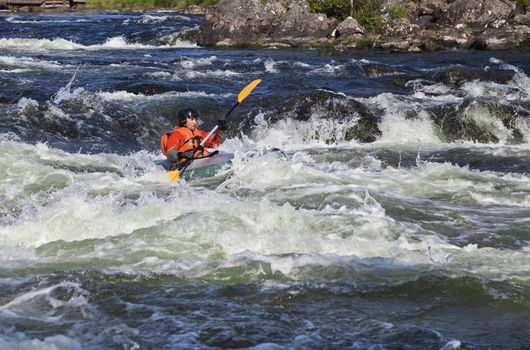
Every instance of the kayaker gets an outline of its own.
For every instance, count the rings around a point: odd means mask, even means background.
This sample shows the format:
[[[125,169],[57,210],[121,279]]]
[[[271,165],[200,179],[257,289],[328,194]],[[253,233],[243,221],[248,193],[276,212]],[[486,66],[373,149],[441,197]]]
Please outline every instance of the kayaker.
[[[218,147],[221,141],[222,135],[221,131],[226,130],[226,122],[222,118],[218,122],[218,131],[207,140],[203,147],[200,145],[202,141],[209,133],[197,128],[197,120],[199,116],[196,110],[189,108],[183,108],[178,113],[178,126],[173,130],[162,135],[160,144],[162,151],[170,163],[178,165],[186,164],[189,160],[211,156],[213,153],[208,151],[207,148],[214,148]]]

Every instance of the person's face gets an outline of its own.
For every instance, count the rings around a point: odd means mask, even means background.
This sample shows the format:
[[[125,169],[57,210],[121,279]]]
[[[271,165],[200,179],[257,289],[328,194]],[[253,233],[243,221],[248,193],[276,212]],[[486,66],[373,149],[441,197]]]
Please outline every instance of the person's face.
[[[193,131],[194,130],[197,128],[197,119],[194,117],[187,117],[185,127]]]

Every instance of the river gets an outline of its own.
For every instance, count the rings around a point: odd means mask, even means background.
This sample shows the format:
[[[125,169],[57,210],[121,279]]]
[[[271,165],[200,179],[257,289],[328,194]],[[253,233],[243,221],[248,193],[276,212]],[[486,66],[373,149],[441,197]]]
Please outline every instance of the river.
[[[219,49],[198,47],[181,34],[200,25],[203,17],[164,13],[1,14],[0,25],[0,349],[443,349],[527,349],[530,345],[530,51],[448,51],[425,53],[358,52],[339,55],[307,49]],[[188,105],[200,111],[201,128],[208,130],[232,107],[240,90],[255,78],[263,81],[230,116],[223,151],[235,153],[233,164],[211,178],[179,184],[171,183],[154,161],[163,157],[158,147],[160,134],[175,126],[177,110]],[[287,158],[266,151],[273,147],[282,148]]]

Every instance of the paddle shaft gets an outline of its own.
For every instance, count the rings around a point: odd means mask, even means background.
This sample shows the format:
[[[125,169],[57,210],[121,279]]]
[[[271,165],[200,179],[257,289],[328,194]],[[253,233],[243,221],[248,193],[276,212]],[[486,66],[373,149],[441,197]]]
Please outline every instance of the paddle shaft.
[[[238,95],[237,100],[233,107],[228,111],[222,120],[226,119],[241,102],[250,94],[255,87],[261,83],[261,79],[257,79],[246,85]],[[217,124],[209,133],[206,137],[201,143],[201,146],[205,146],[204,145],[207,141],[217,130],[219,126]]]

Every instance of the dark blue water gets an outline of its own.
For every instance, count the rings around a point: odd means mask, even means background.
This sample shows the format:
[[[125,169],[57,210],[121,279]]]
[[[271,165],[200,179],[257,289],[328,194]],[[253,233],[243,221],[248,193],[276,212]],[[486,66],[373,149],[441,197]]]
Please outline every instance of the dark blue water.
[[[530,53],[526,51],[452,51],[406,54],[367,51],[333,55],[316,50],[268,49],[214,49],[197,47],[189,38],[203,18],[172,13],[87,13],[62,15],[1,15],[0,20],[0,349],[114,349],[525,349],[530,346],[530,147]],[[160,134],[174,127],[178,110],[186,105],[199,110],[202,129],[209,130],[236,101],[239,91],[254,78],[263,81],[231,116],[222,151],[234,153],[234,163],[210,179],[173,184],[153,161],[163,156],[158,148]],[[285,150],[286,158],[266,152],[273,146]]]

